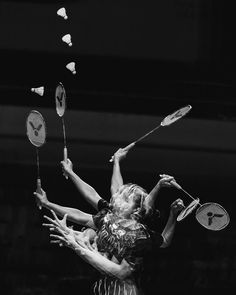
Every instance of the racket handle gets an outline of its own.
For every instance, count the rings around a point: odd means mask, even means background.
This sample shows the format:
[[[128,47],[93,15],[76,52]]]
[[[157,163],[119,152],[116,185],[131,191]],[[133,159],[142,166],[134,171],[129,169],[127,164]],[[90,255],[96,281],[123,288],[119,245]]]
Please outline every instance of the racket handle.
[[[126,151],[128,151],[132,148],[133,148],[136,142],[133,142],[127,146],[124,148],[122,148]]]
[[[123,149],[123,150],[128,152],[135,144],[137,142],[133,142],[124,148]],[[112,156],[110,160],[109,161],[109,162],[113,162],[114,160],[114,156]]]
[[[39,178],[37,178],[37,185],[36,192],[40,194],[42,193],[41,184],[41,179]],[[39,204],[38,206],[41,211],[42,207],[41,204],[40,206]]]
[[[64,147],[63,154],[65,163],[67,161],[68,155],[67,151],[67,147]]]
[[[180,190],[182,190],[182,188],[177,182],[173,181],[169,182],[176,188]]]
[[[66,161],[67,163],[68,156],[67,147],[64,147],[63,154],[65,163]],[[65,178],[68,179],[68,176],[64,174]]]

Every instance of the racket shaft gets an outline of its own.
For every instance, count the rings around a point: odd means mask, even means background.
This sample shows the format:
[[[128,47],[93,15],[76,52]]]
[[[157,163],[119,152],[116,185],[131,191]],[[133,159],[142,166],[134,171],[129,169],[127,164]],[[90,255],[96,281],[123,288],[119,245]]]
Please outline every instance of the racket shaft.
[[[195,198],[193,197],[186,191],[182,188],[180,189],[186,194],[193,200],[195,200]]]
[[[158,129],[162,126],[160,125],[159,125],[153,129],[138,139],[133,143],[136,143],[142,140]]]
[[[41,186],[41,180],[38,176],[37,181],[37,187],[36,192],[40,194],[41,194],[42,191]],[[38,206],[41,211],[42,208],[39,204]]]

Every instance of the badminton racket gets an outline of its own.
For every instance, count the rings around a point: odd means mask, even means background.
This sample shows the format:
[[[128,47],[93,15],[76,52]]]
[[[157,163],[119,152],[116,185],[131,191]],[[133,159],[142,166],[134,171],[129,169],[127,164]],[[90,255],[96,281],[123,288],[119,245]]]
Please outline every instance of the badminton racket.
[[[60,81],[56,88],[55,93],[56,113],[57,111],[58,116],[61,118],[62,124],[63,133],[64,145],[63,153],[64,161],[67,162],[68,154],[67,148],[66,137],[65,125],[64,116],[66,108],[66,92],[64,87],[62,83]],[[64,175],[68,180],[68,176],[64,174]]]
[[[36,154],[37,174],[37,179],[36,186],[37,184],[36,192],[41,193],[41,181],[40,174],[39,153],[39,147],[41,147],[46,141],[46,125],[43,116],[38,111],[34,110],[32,110],[28,115],[26,121],[26,132],[29,140],[36,148]],[[41,209],[41,205],[38,205],[39,209]]]
[[[198,205],[200,206],[197,210],[195,214],[195,217],[198,222],[204,227],[210,230],[217,231],[224,229],[229,223],[230,222],[230,218],[228,213],[220,204],[212,202],[201,204],[199,198],[195,198],[191,195],[185,190],[177,183],[175,181],[171,181],[172,185],[178,189],[181,190],[192,199],[192,202],[185,208],[181,211],[177,218],[177,221],[180,221],[187,217]]]
[[[136,144],[144,139],[151,134],[156,131],[161,127],[169,126],[187,114],[191,109],[192,108],[191,105],[187,105],[187,106],[181,108],[165,117],[158,126],[157,126],[150,131],[145,134],[124,148],[125,151],[128,151],[136,145]],[[114,158],[114,156],[113,155],[109,161],[112,162],[113,162]]]

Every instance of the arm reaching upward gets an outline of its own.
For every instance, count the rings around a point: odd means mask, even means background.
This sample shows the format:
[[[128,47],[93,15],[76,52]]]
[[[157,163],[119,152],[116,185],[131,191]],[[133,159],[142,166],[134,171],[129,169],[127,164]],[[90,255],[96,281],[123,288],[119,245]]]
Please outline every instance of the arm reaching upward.
[[[170,245],[174,234],[176,223],[176,221],[178,214],[184,207],[183,201],[180,199],[176,199],[171,205],[170,214],[166,225],[162,233],[162,236],[164,240],[163,245],[162,243],[161,248],[165,248],[169,246]]]
[[[114,154],[113,159],[113,168],[111,182],[111,195],[112,195],[118,191],[119,189],[123,184],[123,178],[121,174],[120,165],[120,160],[124,158],[128,152],[121,148]]]
[[[161,174],[160,176],[161,178],[158,182],[145,199],[144,204],[147,213],[151,210],[153,210],[155,205],[155,202],[157,198],[159,192],[162,186],[163,187],[169,187],[173,186],[171,182],[174,181],[174,177],[165,174]]]
[[[69,220],[75,223],[85,226],[96,228],[93,221],[92,215],[79,210],[74,208],[66,207],[50,202],[47,197],[46,192],[42,189],[41,188],[41,192],[34,192],[34,196],[36,197],[37,204],[43,207],[53,211],[60,216],[65,216],[63,215],[67,214]]]
[[[63,169],[63,173],[69,177],[75,185],[78,190],[82,195],[96,210],[98,209],[97,206],[98,202],[101,198],[94,188],[80,178],[73,170],[73,166],[71,161],[69,160],[71,159],[67,159],[67,161],[61,161],[62,169]]]

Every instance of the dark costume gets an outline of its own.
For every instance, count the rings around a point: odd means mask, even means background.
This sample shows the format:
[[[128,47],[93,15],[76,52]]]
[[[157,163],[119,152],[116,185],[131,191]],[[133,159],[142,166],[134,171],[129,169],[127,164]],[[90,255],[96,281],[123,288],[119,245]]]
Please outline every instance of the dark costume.
[[[106,256],[109,260],[116,259],[120,264],[123,259],[125,259],[133,269],[132,275],[129,277],[123,280],[118,279],[118,278],[106,275],[102,276],[94,285],[94,294],[99,295],[140,295],[141,293],[139,284],[140,276],[142,271],[143,261],[144,257],[151,248],[154,242],[156,248],[162,244],[163,240],[161,235],[150,231],[143,224],[139,223],[132,226],[128,226],[122,225],[124,222],[118,222],[111,210],[108,203],[105,200],[101,199],[98,204],[99,212],[95,215],[93,217],[94,222],[98,230],[97,233],[97,243],[98,251]]]

